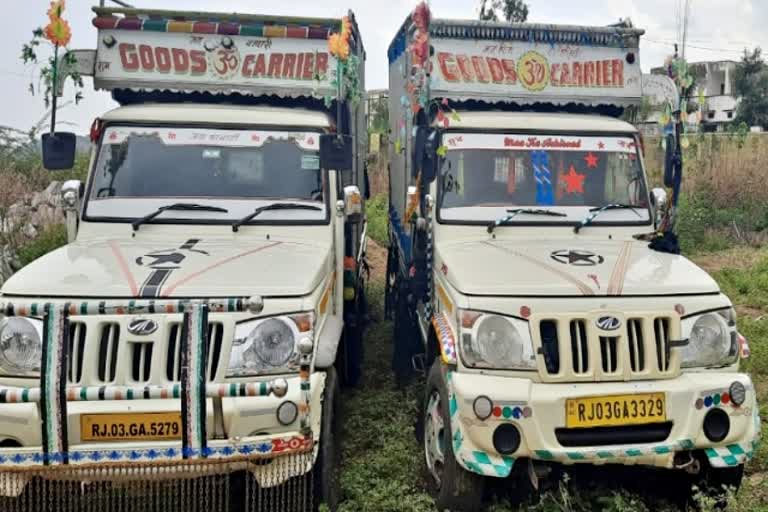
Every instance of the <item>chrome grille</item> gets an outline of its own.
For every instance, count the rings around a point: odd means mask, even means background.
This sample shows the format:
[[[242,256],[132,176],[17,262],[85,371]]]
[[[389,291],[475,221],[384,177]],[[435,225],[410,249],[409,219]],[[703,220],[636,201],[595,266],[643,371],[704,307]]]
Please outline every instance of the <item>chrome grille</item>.
[[[181,323],[174,323],[170,325],[167,345],[166,374],[166,378],[170,381],[179,381],[181,378],[181,356],[180,352],[181,342]],[[207,373],[208,379],[211,381],[215,380],[220,357],[223,340],[224,326],[220,323],[209,323],[208,328],[208,353],[207,362],[208,366]]]
[[[71,322],[69,329],[69,347],[68,370],[67,377],[70,384],[78,384],[82,381],[83,366],[87,328],[84,323],[76,322]]]
[[[680,322],[678,317],[657,314],[617,316],[621,321],[620,327],[612,331],[602,330],[596,322],[604,314],[600,311],[587,315],[554,315],[541,318],[531,318],[531,331],[540,361],[539,366],[543,379],[548,382],[620,380],[670,378],[679,371],[679,360],[670,349],[670,341],[679,337]]]
[[[99,352],[98,359],[98,378],[101,383],[111,383],[115,380],[117,369],[117,364],[120,335],[120,325],[117,323],[103,323],[100,327]]]

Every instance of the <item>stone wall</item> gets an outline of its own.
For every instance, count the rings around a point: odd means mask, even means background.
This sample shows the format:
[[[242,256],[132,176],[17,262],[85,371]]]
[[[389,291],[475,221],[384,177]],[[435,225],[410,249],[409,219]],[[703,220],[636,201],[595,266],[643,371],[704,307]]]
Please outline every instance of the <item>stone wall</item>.
[[[4,283],[11,275],[21,267],[18,257],[18,250],[34,240],[43,230],[52,225],[64,223],[64,216],[61,204],[60,194],[62,183],[54,180],[45,190],[33,193],[24,194],[22,198],[0,212],[0,284]]]

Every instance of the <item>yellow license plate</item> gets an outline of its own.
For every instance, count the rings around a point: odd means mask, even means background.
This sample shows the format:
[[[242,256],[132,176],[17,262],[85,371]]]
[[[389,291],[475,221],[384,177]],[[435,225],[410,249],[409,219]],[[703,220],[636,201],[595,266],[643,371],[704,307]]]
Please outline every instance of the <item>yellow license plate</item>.
[[[80,418],[82,441],[122,441],[145,440],[173,440],[180,439],[182,430],[181,414],[176,412],[168,413],[140,413],[118,414],[83,414]]]
[[[606,426],[636,425],[662,422],[666,421],[665,393],[642,394],[605,396],[570,399],[566,400],[566,424],[568,428],[580,428]]]

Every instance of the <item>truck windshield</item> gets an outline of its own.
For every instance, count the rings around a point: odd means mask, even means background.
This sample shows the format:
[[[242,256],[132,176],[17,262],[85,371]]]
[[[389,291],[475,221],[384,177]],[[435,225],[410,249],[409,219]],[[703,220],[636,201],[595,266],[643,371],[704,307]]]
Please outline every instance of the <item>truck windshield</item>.
[[[573,223],[580,220],[593,208],[614,204],[634,206],[637,210],[617,209],[608,211],[593,223],[607,222],[648,223],[650,219],[645,181],[635,140],[628,136],[573,136],[488,133],[449,133],[444,134],[444,142],[448,150],[440,173],[439,190],[440,219],[447,221],[467,221],[488,222],[503,217],[507,209],[525,207],[543,208],[565,214],[559,217],[536,217],[518,215],[511,222]]]
[[[227,211],[197,210],[164,212],[157,220],[190,219],[230,224],[258,208],[276,201],[290,200],[320,207],[315,209],[273,210],[259,217],[258,222],[274,220],[318,221],[326,218],[324,176],[319,167],[319,132],[310,132],[126,126],[106,128],[94,170],[86,214],[90,219],[107,218],[138,219],[172,202],[193,202],[206,206],[224,207]]]

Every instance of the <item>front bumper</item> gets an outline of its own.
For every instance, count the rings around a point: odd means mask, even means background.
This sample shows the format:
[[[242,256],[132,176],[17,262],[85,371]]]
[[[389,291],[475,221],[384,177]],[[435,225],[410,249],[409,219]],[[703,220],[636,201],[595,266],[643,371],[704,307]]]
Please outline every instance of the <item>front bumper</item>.
[[[700,450],[705,453],[712,467],[729,467],[745,463],[752,455],[760,434],[760,422],[754,387],[748,375],[729,373],[683,373],[680,377],[668,380],[602,383],[556,384],[535,383],[527,379],[452,372],[446,374],[449,395],[453,449],[459,463],[467,470],[487,476],[504,477],[509,475],[516,459],[526,458],[572,464],[576,463],[642,465],[673,468],[675,452]],[[665,393],[666,399],[666,417],[672,426],[668,436],[661,442],[637,444],[605,444],[583,447],[563,447],[558,440],[554,430],[566,427],[566,399],[655,392]],[[730,420],[730,429],[726,438],[716,444],[708,440],[702,429],[705,414],[712,408],[723,408]],[[493,433],[502,423],[514,423],[521,435],[520,447],[512,455],[502,455],[494,448]],[[705,398],[725,393],[734,381],[740,381],[747,390],[746,400],[739,408],[731,404],[715,403]],[[478,396],[488,396],[496,407],[508,408],[509,414],[480,421],[473,411],[473,403]]]
[[[300,405],[304,399],[300,376],[286,378],[288,390],[284,397],[268,396],[241,396],[208,398],[205,410],[208,436],[205,453],[185,454],[181,441],[89,442],[81,441],[80,416],[86,414],[164,412],[180,412],[181,404],[178,399],[110,400],[69,402],[67,407],[68,457],[66,465],[60,460],[46,460],[42,447],[41,415],[38,403],[0,403],[0,438],[5,445],[18,443],[18,447],[0,448],[0,472],[23,472],[50,466],[49,477],[55,477],[55,469],[60,467],[64,475],[69,467],[101,468],[107,476],[112,468],[117,475],[128,465],[162,465],[165,477],[183,476],[189,463],[211,462],[210,470],[230,471],[247,467],[262,487],[270,487],[311,470],[316,456],[321,424],[322,404],[326,373],[316,371],[309,378],[309,432],[301,431],[300,416],[290,425],[280,425],[275,413],[281,404],[287,401]],[[300,464],[291,464],[290,470],[272,471],[270,464],[247,464],[256,461],[298,454],[311,454]]]

